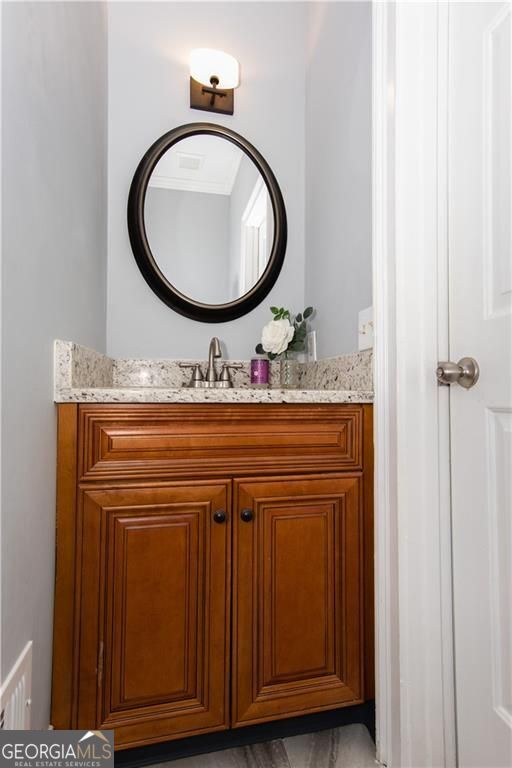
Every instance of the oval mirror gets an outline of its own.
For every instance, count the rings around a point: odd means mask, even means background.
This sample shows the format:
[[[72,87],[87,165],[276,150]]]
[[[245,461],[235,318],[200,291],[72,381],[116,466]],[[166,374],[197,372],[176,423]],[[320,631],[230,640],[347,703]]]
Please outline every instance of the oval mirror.
[[[284,259],[287,233],[285,206],[278,184],[269,166],[259,152],[241,136],[223,127],[205,123],[195,123],[178,128],[162,136],[145,154],[138,167],[131,186],[128,204],[128,227],[132,249],[141,272],[153,291],[170,307],[188,317],[205,322],[224,322],[246,314],[264,299],[277,279]]]

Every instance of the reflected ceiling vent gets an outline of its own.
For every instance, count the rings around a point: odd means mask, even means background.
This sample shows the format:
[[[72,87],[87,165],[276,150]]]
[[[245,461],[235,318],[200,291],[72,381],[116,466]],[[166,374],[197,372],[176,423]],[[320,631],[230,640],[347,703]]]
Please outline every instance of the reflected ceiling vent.
[[[198,171],[201,167],[203,162],[203,157],[199,155],[185,154],[181,153],[177,153],[178,159],[178,168],[183,169]]]

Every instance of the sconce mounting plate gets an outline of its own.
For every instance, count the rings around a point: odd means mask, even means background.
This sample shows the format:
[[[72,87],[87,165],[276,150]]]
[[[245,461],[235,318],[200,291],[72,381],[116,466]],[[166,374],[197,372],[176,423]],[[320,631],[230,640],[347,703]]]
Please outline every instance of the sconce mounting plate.
[[[193,109],[232,115],[234,110],[234,89],[207,88],[206,86],[190,77],[190,107]]]

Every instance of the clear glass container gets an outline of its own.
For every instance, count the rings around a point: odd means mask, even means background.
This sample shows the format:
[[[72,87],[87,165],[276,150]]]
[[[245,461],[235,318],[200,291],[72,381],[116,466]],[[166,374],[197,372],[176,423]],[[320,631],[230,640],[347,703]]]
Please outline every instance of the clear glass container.
[[[299,387],[299,375],[300,365],[294,353],[288,352],[283,355],[280,360],[280,386],[284,389],[294,389]]]

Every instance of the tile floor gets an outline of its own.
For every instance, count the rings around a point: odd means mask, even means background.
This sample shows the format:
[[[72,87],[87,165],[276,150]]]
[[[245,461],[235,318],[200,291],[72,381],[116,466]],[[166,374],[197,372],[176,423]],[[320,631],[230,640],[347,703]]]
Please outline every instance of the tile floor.
[[[231,749],[203,755],[181,759],[167,763],[159,763],[151,768],[375,768],[375,746],[365,726],[356,724],[329,730],[271,741],[265,743]]]

